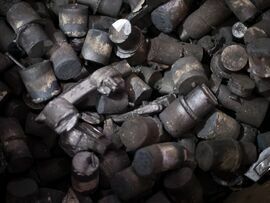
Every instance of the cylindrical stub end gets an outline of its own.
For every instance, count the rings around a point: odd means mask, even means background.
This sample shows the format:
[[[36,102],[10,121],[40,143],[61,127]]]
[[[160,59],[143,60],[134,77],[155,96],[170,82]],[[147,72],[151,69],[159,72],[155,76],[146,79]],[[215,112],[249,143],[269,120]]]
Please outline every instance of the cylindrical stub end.
[[[136,117],[136,118],[129,120],[125,121],[122,126],[120,132],[120,138],[122,142],[127,148],[128,151],[132,151],[147,145],[156,143],[159,139],[159,131],[157,123],[150,117]]]
[[[118,20],[112,24],[109,30],[109,37],[113,43],[120,44],[126,41],[132,32],[132,26],[130,22],[126,19],[120,19]]]
[[[224,67],[228,70],[234,72],[239,71],[246,67],[248,60],[248,56],[246,51],[242,46],[238,45],[231,45],[227,47],[226,47],[221,54],[221,61]]]
[[[170,170],[180,166],[187,158],[187,151],[181,146],[175,143],[164,143],[160,144],[157,144],[142,148],[136,152],[132,165],[136,173],[140,176],[145,177],[149,177],[156,174],[160,173],[164,171]]]
[[[83,193],[92,191],[97,187],[99,178],[98,170],[99,168],[99,160],[95,154],[90,152],[83,151],[78,153],[73,157],[72,164],[72,184],[73,188],[75,191]]]

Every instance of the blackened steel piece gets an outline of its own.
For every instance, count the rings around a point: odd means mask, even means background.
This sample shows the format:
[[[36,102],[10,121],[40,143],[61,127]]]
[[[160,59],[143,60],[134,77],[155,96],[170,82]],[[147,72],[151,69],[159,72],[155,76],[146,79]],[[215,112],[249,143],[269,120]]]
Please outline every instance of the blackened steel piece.
[[[52,41],[50,40],[45,32],[42,28],[41,25],[32,23],[33,24],[27,24],[20,32],[17,37],[17,41],[19,45],[23,48],[28,55],[29,56],[35,58],[42,57],[53,45]]]
[[[254,5],[252,0],[225,0],[225,1],[228,6],[237,17],[240,21],[245,22],[249,20],[250,20],[255,17],[258,12],[258,10],[255,5]]]
[[[10,51],[11,48],[13,43],[13,40],[15,40],[16,36],[12,29],[9,27],[5,21],[6,20],[0,19],[0,31],[1,29],[2,33],[6,33],[2,35],[0,39],[0,51],[4,53]]]
[[[82,112],[80,117],[82,118],[80,119],[87,123],[91,125],[98,125],[103,123],[104,121],[104,117],[101,115],[95,112],[91,112],[87,111],[86,112]]]
[[[122,142],[127,149],[127,151],[134,151],[145,146],[147,146],[153,144],[158,143],[160,140],[162,129],[161,123],[158,120],[151,117],[142,117],[141,116],[125,121],[119,130],[120,138]]]
[[[130,102],[136,104],[134,105],[139,105],[144,101],[146,101],[150,99],[152,92],[152,88],[148,85],[140,78],[135,74],[131,74],[126,80],[126,90],[128,94]]]
[[[241,129],[242,127],[241,134],[241,141],[244,142],[250,142],[255,144],[256,143],[256,139],[259,131],[258,130],[258,129],[246,124],[242,123],[241,124]]]
[[[46,185],[50,183],[56,182],[56,181],[66,177],[70,174],[70,160],[64,157],[59,157],[61,158],[55,158],[39,161],[36,166],[36,172],[38,176],[38,179],[42,185]]]
[[[146,42],[144,37],[141,31],[138,27],[134,26],[132,26],[130,21],[126,19],[120,19],[113,23],[109,30],[109,37],[112,42],[117,45],[117,50],[116,55],[121,58],[126,59],[130,58],[130,59],[133,63],[137,65],[142,63],[145,61],[146,57]],[[143,53],[145,54],[140,54]]]
[[[132,163],[132,166],[136,173],[140,176],[145,177],[149,177],[153,175],[158,174],[162,172],[170,170],[175,169],[182,166],[185,160],[186,162],[187,158],[187,150],[179,144],[171,142],[167,142],[167,143],[156,144],[146,147],[140,149],[136,151],[134,159]]]
[[[270,132],[266,132],[266,133],[259,134],[257,137],[257,143],[259,151],[262,151],[269,147],[270,147]]]
[[[175,62],[172,66],[171,71],[172,78],[174,85],[174,89],[175,93],[177,93],[181,95],[185,95],[188,93],[197,86],[203,84],[203,83],[207,83],[208,79],[204,71],[204,69],[202,65],[196,58],[192,56],[188,56],[180,59]]]
[[[84,151],[86,152],[80,152],[76,154],[73,158],[72,163],[72,179],[71,177],[72,183],[72,188],[76,191],[80,193],[87,193],[92,192],[97,188],[99,181],[99,165],[100,165],[98,157],[93,153]]]
[[[34,103],[39,103],[47,101],[51,99],[60,93],[61,91],[51,65],[49,61],[45,60],[44,62],[38,63],[26,68],[26,69],[19,71],[25,86],[32,99]]]
[[[226,108],[231,110],[235,112],[236,117],[236,121],[237,120],[255,127],[260,127],[266,115],[266,113],[268,109],[269,103],[266,99],[261,97],[245,99],[246,98],[239,98],[235,95],[232,94],[225,85],[221,85],[217,94],[218,101]]]
[[[188,1],[182,0],[172,0],[160,6],[151,13],[151,18],[153,23],[157,29],[165,33],[169,33],[173,31],[188,14],[190,5],[189,5]]]
[[[200,168],[205,171],[213,170],[217,171],[230,172],[234,172],[244,165],[249,165],[255,161],[257,157],[257,151],[256,146],[251,143],[241,142],[231,139],[225,139],[223,140],[203,141],[198,144],[196,151],[196,159],[198,163]]]
[[[232,33],[234,37],[238,39],[242,39],[245,35],[246,33],[248,28],[241,22],[236,22],[232,27]]]
[[[248,28],[244,36],[244,40],[246,44],[250,43],[255,40],[261,38],[265,38],[270,36],[270,29],[268,25],[269,25],[270,21],[270,19],[263,19],[260,21]]]
[[[99,154],[104,154],[107,150],[110,143],[105,137],[101,131],[100,131],[96,128],[88,124],[83,122],[84,123],[80,123],[71,130],[61,135],[59,143],[62,148],[68,155],[72,157],[77,153],[81,151],[85,151],[90,150]]]
[[[122,4],[123,0],[115,0],[113,4],[112,4],[110,0],[78,0],[77,2],[81,4],[84,4],[90,6],[94,14],[98,13],[102,14],[106,16],[117,17],[120,11]]]
[[[237,140],[240,134],[240,125],[235,119],[220,111],[216,111],[218,112],[213,113],[206,121],[203,127],[197,134],[198,138],[209,139],[232,139],[230,138]]]
[[[114,64],[99,69],[93,73],[93,74],[77,84],[57,98],[52,101],[46,106],[36,120],[45,122],[48,126],[55,130],[59,134],[72,129],[76,124],[78,120],[79,115],[77,110],[73,105],[85,99],[88,94],[97,90],[103,94],[109,95],[113,92],[116,92],[121,87],[122,89],[124,81],[120,75],[126,75],[130,74],[131,67],[125,62],[119,62],[121,63]],[[58,108],[60,104],[61,108]]]
[[[197,122],[204,117],[214,109],[215,105],[217,105],[217,100],[216,98],[207,86],[203,84],[203,85],[199,86],[194,89],[185,97],[181,97],[177,99],[166,108],[159,116],[163,124],[165,129],[168,133],[174,137],[181,137],[186,133],[194,128]]]
[[[79,75],[79,74],[82,69],[82,67],[79,59],[72,47],[67,43],[65,42],[60,44],[60,45],[55,47],[54,51],[51,52],[50,57],[51,62],[52,60],[54,70],[56,77],[60,79],[61,80],[68,80],[73,78]]]
[[[200,38],[212,30],[213,27],[217,26],[230,17],[231,13],[230,9],[225,4],[224,0],[206,0],[199,8],[186,18],[186,19],[183,24],[183,28],[181,30],[180,28],[179,36],[180,34],[180,39],[185,40],[189,38],[198,39]]]
[[[108,32],[109,30],[109,29],[114,22],[118,20],[116,18],[108,17],[110,16],[96,15],[90,15],[89,18],[89,28],[91,29],[95,29],[102,30]]]
[[[93,62],[104,65],[108,65],[111,56],[112,50],[112,42],[110,41],[108,33],[98,30],[94,29],[90,29],[86,37],[82,50],[82,55],[84,59],[88,61]]]
[[[260,38],[253,41],[247,45],[247,51],[249,55],[249,71],[253,74],[263,78],[269,78],[270,76],[270,68],[269,64],[270,60],[270,39],[268,38]]]
[[[100,162],[100,187],[105,188],[110,188],[110,181],[116,173],[120,172],[121,171],[130,166],[130,160],[127,153],[125,151],[119,150],[117,151],[110,151],[103,156]]]
[[[176,39],[164,34],[160,34],[159,36],[153,39],[151,39],[151,42],[148,55],[148,61],[150,61],[162,64],[171,65],[180,58],[184,57],[185,56],[192,56],[196,57],[199,61],[201,61],[203,57],[203,50],[200,46],[181,42]]]
[[[152,188],[155,182],[153,179],[144,178],[139,176],[133,171],[132,166],[128,168],[123,170],[117,173],[111,180],[111,187],[112,189],[118,197],[122,200],[127,200],[140,197],[141,196]]]
[[[10,181],[7,185],[7,193],[6,202],[16,203],[18,202],[25,203],[29,202],[33,202],[37,201],[38,191],[39,188],[38,187],[37,183],[33,180],[29,178],[24,178],[22,179],[16,179],[12,181]]]
[[[173,171],[169,173],[164,177],[163,184],[168,194],[175,202],[179,202],[184,201],[196,203],[202,203],[203,201],[203,189],[199,181],[191,168],[190,168],[185,167],[180,169]]]
[[[246,75],[240,74],[232,74],[230,79],[228,83],[228,87],[232,93],[241,97],[247,97],[251,96],[253,91],[255,88],[255,82]]]
[[[62,31],[69,37],[76,37],[76,38],[80,37],[84,37],[87,33],[88,29],[88,7],[83,5],[77,4],[70,4],[63,6],[60,10],[58,15],[59,17],[59,26]]]
[[[221,56],[221,61],[224,67],[225,68],[230,71],[234,72],[239,71],[246,67],[248,60],[248,56],[246,52],[245,48],[239,45],[232,45],[228,46],[222,51]]]
[[[245,174],[245,176],[254,181],[255,182],[259,181],[268,171],[269,173],[270,165],[270,147],[269,147],[264,150],[264,151],[260,153],[258,160],[254,163],[253,164]]]
[[[27,170],[31,167],[32,163],[32,156],[27,145],[25,141],[25,136],[23,130],[17,120],[12,118],[8,118],[4,119],[1,119],[1,125],[0,127],[1,135],[0,139],[3,144],[4,148],[3,149],[7,159],[9,172],[14,173],[18,173],[23,172]]]
[[[97,112],[100,114],[117,114],[125,112],[127,110],[129,103],[128,97],[127,93],[123,92],[124,93],[117,93],[110,96],[102,95],[97,99],[96,106]]]
[[[59,11],[61,8],[61,7],[70,3],[70,0],[51,0],[47,2],[46,3],[47,8],[55,14],[58,15]]]
[[[43,110],[41,114],[35,119],[38,121],[45,122],[49,127],[59,134],[66,132],[72,129],[76,124],[79,118],[79,114],[75,107],[70,103],[66,100],[60,97],[56,98],[50,102],[48,104]]]
[[[34,10],[27,2],[22,1],[15,4],[11,7],[7,13],[7,20],[17,35],[21,30],[21,29],[27,25],[28,24],[39,21],[40,19],[40,17]]]

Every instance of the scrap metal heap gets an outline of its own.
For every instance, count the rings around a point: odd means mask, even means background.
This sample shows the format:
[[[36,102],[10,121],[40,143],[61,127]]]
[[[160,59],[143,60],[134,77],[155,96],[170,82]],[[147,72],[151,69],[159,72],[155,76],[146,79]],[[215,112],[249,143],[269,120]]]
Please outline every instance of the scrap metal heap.
[[[270,202],[269,190],[270,148],[269,104],[270,98],[270,9],[270,0],[56,0],[0,0],[0,97],[0,202],[15,203],[118,203],[122,202],[163,203],[265,202]]]

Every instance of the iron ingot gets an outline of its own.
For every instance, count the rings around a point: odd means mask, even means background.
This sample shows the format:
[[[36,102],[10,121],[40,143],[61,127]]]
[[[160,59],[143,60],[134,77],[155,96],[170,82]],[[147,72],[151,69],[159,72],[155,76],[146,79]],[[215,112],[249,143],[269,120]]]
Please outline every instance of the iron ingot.
[[[99,63],[97,64],[107,65],[109,62],[111,56],[112,50],[112,44],[109,38],[109,36],[106,32],[94,29],[90,29],[86,37],[82,50],[82,56],[83,56],[85,60],[92,62]]]
[[[217,104],[217,100],[216,98],[207,86],[203,84],[203,85],[199,86],[194,89],[185,97],[181,97],[177,99],[166,108],[159,116],[167,132],[174,137],[181,137],[186,133],[194,128],[197,122],[202,118],[212,111]]]
[[[84,37],[87,33],[88,29],[88,7],[83,5],[77,4],[69,4],[64,6],[63,6],[59,12],[59,25],[61,30],[69,37],[74,37],[78,38],[79,37]]]
[[[20,74],[27,90],[30,95],[35,103],[39,103],[47,101],[51,99],[60,93],[61,90],[55,77],[53,70],[49,61],[45,59],[45,61],[33,65],[25,69],[20,71]]]

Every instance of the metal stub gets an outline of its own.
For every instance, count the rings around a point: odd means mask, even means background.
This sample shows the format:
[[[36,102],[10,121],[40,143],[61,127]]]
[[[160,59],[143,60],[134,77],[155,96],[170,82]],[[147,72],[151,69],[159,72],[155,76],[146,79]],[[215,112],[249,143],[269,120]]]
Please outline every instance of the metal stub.
[[[221,61],[225,68],[229,70],[234,72],[239,71],[246,67],[248,60],[248,56],[245,49],[242,46],[238,45],[232,45],[227,47],[222,51],[221,56]]]

